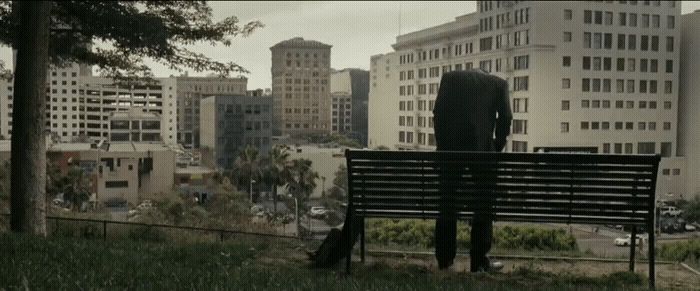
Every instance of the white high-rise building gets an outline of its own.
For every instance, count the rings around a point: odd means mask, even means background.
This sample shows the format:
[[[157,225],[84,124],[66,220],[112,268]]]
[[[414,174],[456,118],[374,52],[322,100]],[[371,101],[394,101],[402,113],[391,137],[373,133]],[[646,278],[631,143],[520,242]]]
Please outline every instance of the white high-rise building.
[[[514,115],[509,151],[573,149],[609,153],[658,153],[671,157],[675,151],[677,110],[680,27],[679,23],[680,7],[674,2],[649,1],[605,2],[484,1],[478,3],[479,12],[459,17],[455,21],[424,30],[399,36],[393,53],[372,57],[370,94],[371,128],[393,126],[390,134],[371,134],[370,145],[410,149],[433,149],[434,145],[431,112],[442,73],[478,66],[509,81],[511,105]],[[389,114],[391,120],[382,120]]]
[[[371,57],[369,147],[385,146],[397,149],[435,149],[432,110],[442,75],[448,71],[481,68],[508,81],[513,119],[512,132],[505,150],[515,152],[554,151],[578,151],[626,154],[660,154],[665,157],[673,157],[676,151],[678,110],[680,39],[680,1],[477,1],[477,12],[458,17],[454,21],[419,31],[398,36],[392,53]],[[672,170],[681,167],[682,162],[672,158],[663,160],[661,168]],[[673,185],[672,181],[665,181],[660,184]]]
[[[700,196],[700,149],[698,146],[700,142],[700,37],[700,10],[693,13],[683,15],[681,21],[682,25],[681,32],[681,47],[680,82],[679,112],[678,155],[685,157],[687,169],[686,190],[688,197],[693,196]]]

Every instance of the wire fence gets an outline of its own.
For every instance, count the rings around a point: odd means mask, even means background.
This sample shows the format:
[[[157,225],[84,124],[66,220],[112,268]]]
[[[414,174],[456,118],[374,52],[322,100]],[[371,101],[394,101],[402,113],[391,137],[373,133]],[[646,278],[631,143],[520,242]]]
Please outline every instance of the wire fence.
[[[302,236],[294,236],[269,233],[217,228],[211,228],[188,226],[121,221],[51,216],[47,216],[47,226],[49,235],[56,236],[77,236],[107,240],[120,237],[138,240],[163,241],[169,238],[186,241],[208,241],[217,240],[222,242],[232,237],[241,235],[268,238],[285,239],[303,241],[314,241],[320,239],[304,235]],[[2,216],[8,217],[11,215],[3,212]]]

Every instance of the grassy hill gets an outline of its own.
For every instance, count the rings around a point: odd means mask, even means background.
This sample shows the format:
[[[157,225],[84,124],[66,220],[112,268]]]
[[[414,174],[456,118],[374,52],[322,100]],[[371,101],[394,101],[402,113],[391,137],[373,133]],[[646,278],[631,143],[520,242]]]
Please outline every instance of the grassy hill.
[[[10,234],[0,234],[0,289],[66,289],[71,290],[94,289],[137,289],[160,290],[165,289],[248,290],[481,290],[598,290],[643,289],[647,281],[635,274],[618,273],[596,278],[546,273],[529,269],[522,269],[503,274],[473,274],[454,272],[435,272],[413,265],[391,267],[381,264],[357,265],[352,276],[347,276],[340,270],[320,270],[310,269],[305,262],[298,242],[271,241],[260,239],[233,239],[225,244],[186,244],[148,243],[123,240],[108,242],[96,240],[65,238],[38,239]]]

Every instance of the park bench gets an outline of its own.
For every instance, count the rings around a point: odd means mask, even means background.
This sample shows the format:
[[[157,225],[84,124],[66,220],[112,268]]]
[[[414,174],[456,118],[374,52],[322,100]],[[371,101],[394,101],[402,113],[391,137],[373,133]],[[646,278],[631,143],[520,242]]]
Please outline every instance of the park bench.
[[[458,219],[470,219],[476,211],[490,211],[497,221],[603,225],[622,225],[632,228],[632,237],[636,236],[637,228],[654,229],[655,190],[660,155],[625,155],[558,153],[446,152],[346,150],[349,198],[346,222],[351,234],[359,232],[362,263],[365,256],[364,218],[397,218],[436,219],[440,214],[441,193],[446,189],[453,189],[450,202],[453,206]],[[648,244],[649,284],[654,287],[654,232],[650,231]],[[635,242],[633,238],[630,248],[630,270],[634,271]],[[347,272],[350,272],[351,250],[346,261]]]

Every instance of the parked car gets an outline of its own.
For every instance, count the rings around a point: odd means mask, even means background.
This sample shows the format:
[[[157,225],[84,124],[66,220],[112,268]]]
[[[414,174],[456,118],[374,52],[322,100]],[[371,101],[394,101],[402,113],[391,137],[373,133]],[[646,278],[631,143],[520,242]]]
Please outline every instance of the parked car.
[[[682,210],[675,208],[677,207],[671,206],[665,206],[660,208],[660,214],[663,216],[678,216],[678,215],[682,214]]]
[[[697,230],[697,229],[694,225],[687,223],[685,225],[685,231],[689,232],[693,232]]]
[[[621,238],[617,238],[613,241],[616,246],[627,246],[631,245],[631,234],[627,234],[625,237]],[[636,245],[639,245],[641,241],[642,243],[646,242],[647,238],[643,235],[638,234],[637,236],[636,234]]]
[[[141,204],[139,204],[136,208],[140,210],[145,210],[153,207],[152,204],[151,200],[143,200]]]
[[[320,217],[326,215],[328,211],[325,207],[319,206],[314,206],[313,208],[312,206],[309,212],[312,217]]]

